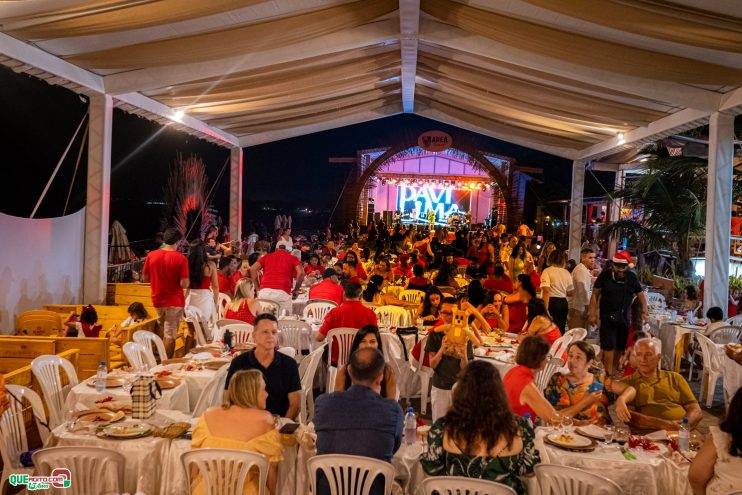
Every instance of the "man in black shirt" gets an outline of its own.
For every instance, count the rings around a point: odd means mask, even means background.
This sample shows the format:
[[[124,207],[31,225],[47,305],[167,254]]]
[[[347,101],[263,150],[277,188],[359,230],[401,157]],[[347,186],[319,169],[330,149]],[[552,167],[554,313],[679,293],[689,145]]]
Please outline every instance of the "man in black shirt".
[[[254,324],[253,339],[256,345],[254,349],[235,358],[229,368],[225,384],[226,391],[232,375],[239,370],[257,369],[263,374],[268,395],[266,403],[266,409],[273,414],[288,418],[295,419],[300,411],[301,385],[297,364],[295,360],[275,350],[277,339],[277,320],[275,316],[269,313],[264,313],[255,317]]]
[[[638,297],[642,308],[642,321],[647,322],[647,307],[646,300],[637,276],[629,270],[630,254],[624,250],[613,255],[611,268],[601,273],[596,280],[593,289],[588,312],[588,320],[590,324],[597,324],[600,320],[600,344],[602,352],[602,361],[608,376],[613,376],[617,360],[625,350],[628,337],[631,304],[634,296]]]

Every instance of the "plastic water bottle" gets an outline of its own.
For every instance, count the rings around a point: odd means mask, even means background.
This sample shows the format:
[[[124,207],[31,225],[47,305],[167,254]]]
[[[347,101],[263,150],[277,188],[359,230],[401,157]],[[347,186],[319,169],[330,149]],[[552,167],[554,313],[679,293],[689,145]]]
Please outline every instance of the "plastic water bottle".
[[[694,322],[694,315],[692,310],[687,312],[687,322],[692,325]]]
[[[105,392],[106,388],[107,374],[107,367],[105,361],[101,361],[101,362],[97,370],[96,377],[96,392],[100,393]]]
[[[684,417],[680,426],[679,432],[678,445],[679,449],[686,452],[690,450],[689,442],[690,438],[690,431],[688,419],[687,417]]]
[[[404,422],[404,440],[406,445],[411,445],[415,443],[417,432],[417,419],[413,407],[409,407],[405,415]]]

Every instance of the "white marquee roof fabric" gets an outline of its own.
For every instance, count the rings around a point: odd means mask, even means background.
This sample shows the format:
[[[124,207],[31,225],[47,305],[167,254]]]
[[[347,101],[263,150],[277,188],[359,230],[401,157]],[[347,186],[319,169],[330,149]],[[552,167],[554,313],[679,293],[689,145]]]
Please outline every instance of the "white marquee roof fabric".
[[[120,108],[171,124],[227,146],[248,146],[379,118],[407,111],[518,144],[576,160],[597,158],[705,123],[714,111],[742,113],[742,18],[736,0],[368,0],[26,0],[0,3],[0,63],[84,93],[92,91],[113,95]],[[172,123],[175,110],[183,110],[187,116]]]

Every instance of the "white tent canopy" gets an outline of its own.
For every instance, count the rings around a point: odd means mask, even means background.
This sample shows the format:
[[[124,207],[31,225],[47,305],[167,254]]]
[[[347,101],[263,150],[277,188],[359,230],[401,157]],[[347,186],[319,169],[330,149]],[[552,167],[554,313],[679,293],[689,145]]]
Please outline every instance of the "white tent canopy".
[[[742,111],[742,25],[737,2],[726,0],[506,0],[208,0],[29,0],[22,2],[0,2],[0,63],[91,96],[100,116],[91,115],[92,154],[98,150],[106,188],[106,149],[110,156],[110,122],[106,116],[113,105],[233,148],[231,230],[239,235],[242,157],[238,148],[409,112],[573,160],[576,168],[574,190],[575,212],[581,211],[581,180],[585,162],[710,122],[710,225],[724,225],[729,194],[732,132],[731,118]],[[709,252],[724,252],[722,233],[714,233]],[[107,206],[97,216],[107,224]],[[724,278],[722,272],[708,271],[707,276]]]

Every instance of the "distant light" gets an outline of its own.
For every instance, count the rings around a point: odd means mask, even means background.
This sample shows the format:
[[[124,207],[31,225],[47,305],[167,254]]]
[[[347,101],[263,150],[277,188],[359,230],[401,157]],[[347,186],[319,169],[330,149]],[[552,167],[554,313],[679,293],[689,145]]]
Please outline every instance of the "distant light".
[[[183,118],[185,114],[186,113],[182,110],[176,110],[174,113],[174,118],[177,120],[179,120]]]
[[[624,143],[625,141],[625,137],[624,133],[620,132],[619,132],[617,136],[620,144]]]
[[[649,158],[647,157],[643,157],[645,158],[641,158],[640,161],[641,162],[645,162],[649,161]]]

